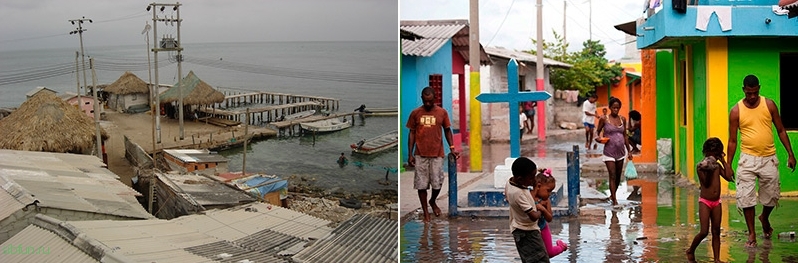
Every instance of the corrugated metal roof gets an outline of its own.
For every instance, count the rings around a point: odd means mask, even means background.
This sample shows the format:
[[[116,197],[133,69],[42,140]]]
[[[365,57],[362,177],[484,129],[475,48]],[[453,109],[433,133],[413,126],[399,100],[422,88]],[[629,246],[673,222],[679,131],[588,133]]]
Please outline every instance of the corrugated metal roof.
[[[223,205],[232,206],[256,201],[256,199],[243,191],[234,189],[221,182],[216,181],[201,175],[192,174],[167,173],[169,174],[157,174],[158,179],[171,188],[173,192],[187,194],[186,198],[190,198],[192,203],[198,204],[202,206],[210,206]]]
[[[17,195],[21,203],[32,202],[31,200],[22,202],[19,198],[26,196],[32,196],[39,201],[38,206],[43,207],[98,213],[139,219],[154,218],[138,202],[136,198],[140,194],[118,180],[118,176],[106,168],[99,158],[94,156],[71,154],[6,150],[0,148],[0,180],[10,187],[2,187],[7,194]],[[0,213],[8,213],[5,207]],[[12,185],[19,186],[12,189]]]
[[[402,55],[429,57],[436,53],[447,41],[451,40],[453,50],[459,53],[465,60],[468,64],[469,58],[469,31],[468,20],[431,20],[409,21],[405,20],[400,22],[400,31],[404,30],[422,37],[421,39],[412,40],[410,39],[401,39],[402,51]],[[480,44],[480,64],[490,66],[491,62]]]
[[[228,159],[223,156],[216,154],[211,154],[210,151],[202,149],[203,150],[189,149],[168,149],[163,151],[164,152],[186,163],[207,162],[221,162],[225,163],[229,161]]]
[[[218,242],[187,248],[186,250],[195,254],[208,258],[214,259],[223,262],[290,262],[262,250],[256,251],[243,248],[229,241],[218,241]]]
[[[192,215],[172,219],[175,223],[192,228],[212,236],[231,241],[237,240],[253,233],[267,229],[303,240],[320,239],[331,233],[333,229],[327,226],[332,222],[291,210],[263,203],[257,202],[227,209],[218,209],[205,211],[204,215]]]
[[[190,215],[171,220],[156,219],[115,221],[108,220],[90,221],[63,221],[44,215],[37,215],[34,224],[50,233],[47,238],[61,238],[71,244],[73,248],[65,247],[64,251],[94,251],[90,255],[98,260],[104,257],[116,257],[138,262],[209,262],[213,260],[225,262],[234,262],[247,259],[257,262],[273,262],[286,261],[286,257],[301,251],[310,240],[316,240],[330,235],[333,229],[325,226],[331,222],[290,210],[260,203],[222,210],[211,210],[206,214]],[[393,236],[394,249],[396,249],[396,229],[394,220],[393,232],[388,234]],[[375,231],[373,227],[366,231]],[[32,235],[27,232],[20,235]],[[22,236],[17,238],[33,238]]]
[[[100,262],[73,246],[69,242],[47,230],[35,225],[30,225],[19,233],[0,245],[4,251],[0,256],[0,262]],[[15,251],[6,251],[13,249]]]
[[[494,56],[503,58],[508,59],[514,58],[520,62],[526,62],[537,63],[537,59],[536,55],[524,52],[511,50],[501,47],[486,47],[485,50],[490,56]],[[572,65],[562,62],[546,58],[544,58],[543,64],[550,67],[571,68]]]
[[[23,208],[27,205],[32,204],[36,201],[33,197],[18,185],[7,179],[6,177],[0,176],[0,187],[3,187],[0,191],[0,221],[1,221],[17,211]],[[0,168],[0,174],[4,174],[3,170]]]
[[[293,259],[300,262],[398,262],[398,230],[397,221],[358,214],[338,226],[329,237],[318,241],[309,247],[296,254]]]

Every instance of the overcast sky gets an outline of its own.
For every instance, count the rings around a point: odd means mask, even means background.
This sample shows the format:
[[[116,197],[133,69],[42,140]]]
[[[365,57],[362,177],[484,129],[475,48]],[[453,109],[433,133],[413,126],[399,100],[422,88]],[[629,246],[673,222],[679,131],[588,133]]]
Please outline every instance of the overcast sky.
[[[182,19],[181,34],[184,43],[279,41],[396,41],[398,37],[398,12],[396,0],[291,0],[287,1],[249,0],[224,1],[220,0],[193,0],[181,2],[180,15]],[[63,0],[1,0],[0,5],[0,50],[36,49],[45,48],[67,48],[79,46],[78,36],[67,34],[78,27],[69,23],[69,19],[91,18],[94,23],[84,25],[84,47],[99,46],[135,45],[146,41],[141,33],[147,21],[152,22],[152,11],[146,11],[146,7],[154,1]],[[162,23],[158,25],[158,35],[171,34],[176,36],[176,26],[167,26]],[[168,8],[163,13],[158,11],[156,15],[170,17],[177,13]],[[176,4],[176,0],[155,3]]]
[[[592,23],[592,39],[601,41],[607,51],[606,58],[610,60],[623,58],[624,54],[625,33],[617,30],[612,26],[632,21],[643,16],[644,0],[612,0],[594,1],[592,9],[589,0],[543,0],[543,38],[547,41],[554,41],[553,30],[562,36],[564,13],[566,21],[566,41],[570,44],[569,51],[581,50],[583,41],[590,39],[590,29]],[[484,46],[500,46],[517,50],[528,50],[536,48],[531,39],[536,38],[536,0],[480,0],[479,8],[480,43]],[[400,20],[469,19],[469,0],[400,0]],[[564,2],[567,6],[564,12]],[[637,45],[633,42],[629,45]]]

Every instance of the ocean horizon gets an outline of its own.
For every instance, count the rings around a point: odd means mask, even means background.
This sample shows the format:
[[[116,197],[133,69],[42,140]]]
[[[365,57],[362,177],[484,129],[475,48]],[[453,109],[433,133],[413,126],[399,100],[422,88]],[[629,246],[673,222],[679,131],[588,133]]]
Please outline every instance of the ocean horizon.
[[[362,104],[372,108],[398,108],[398,43],[394,41],[289,41],[285,42],[252,42],[192,43],[184,45],[182,69],[182,77],[192,71],[206,83],[223,91],[260,91],[324,97],[340,99],[340,112],[351,112]],[[311,136],[269,139],[250,144],[247,150],[247,171],[262,172],[287,178],[292,175],[315,178],[318,185],[328,189],[341,189],[355,193],[374,190],[398,189],[396,172],[390,176],[392,185],[382,185],[377,182],[385,178],[386,168],[398,168],[398,150],[394,149],[374,156],[352,155],[349,144],[399,128],[398,116],[367,117],[364,124],[356,119],[356,126],[331,134],[318,135],[314,143]],[[0,107],[18,107],[25,99],[25,94],[36,87],[46,87],[59,92],[77,92],[77,81],[84,82],[82,72],[75,72],[76,51],[79,47],[71,48],[0,51]],[[154,56],[148,64],[146,43],[142,39],[142,44],[107,47],[84,47],[86,56],[94,58],[97,85],[111,84],[127,70],[144,80],[149,81],[148,65],[154,66]],[[158,52],[158,83],[170,85],[177,83],[176,52]],[[231,171],[241,171],[243,148],[219,152],[230,159],[229,166]],[[335,161],[344,152],[350,160],[350,165],[340,168]],[[92,86],[92,73],[87,70],[85,79]],[[358,167],[353,162],[366,164]]]

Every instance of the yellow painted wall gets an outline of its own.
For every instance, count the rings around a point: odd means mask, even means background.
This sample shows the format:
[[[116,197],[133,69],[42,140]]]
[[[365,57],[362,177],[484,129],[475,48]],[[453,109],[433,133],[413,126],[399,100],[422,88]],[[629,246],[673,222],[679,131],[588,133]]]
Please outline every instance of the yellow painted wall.
[[[728,110],[726,110],[728,103],[728,47],[727,38],[723,37],[716,37],[712,38],[707,38],[706,45],[707,54],[706,58],[707,72],[707,127],[707,137],[718,137],[727,147],[729,133],[728,118]],[[728,182],[721,180],[721,184],[722,194],[729,194]]]

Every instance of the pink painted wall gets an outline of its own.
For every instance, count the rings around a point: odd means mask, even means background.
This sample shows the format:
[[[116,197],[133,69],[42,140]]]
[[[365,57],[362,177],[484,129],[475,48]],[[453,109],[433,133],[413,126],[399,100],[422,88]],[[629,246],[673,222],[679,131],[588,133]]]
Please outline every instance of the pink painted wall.
[[[81,98],[83,105],[81,106],[81,110],[89,117],[93,119],[95,115],[91,114],[94,109],[94,102],[93,97],[82,96]],[[77,96],[69,99],[65,101],[71,105],[77,105],[78,103],[78,98]]]

